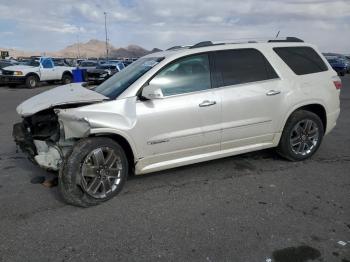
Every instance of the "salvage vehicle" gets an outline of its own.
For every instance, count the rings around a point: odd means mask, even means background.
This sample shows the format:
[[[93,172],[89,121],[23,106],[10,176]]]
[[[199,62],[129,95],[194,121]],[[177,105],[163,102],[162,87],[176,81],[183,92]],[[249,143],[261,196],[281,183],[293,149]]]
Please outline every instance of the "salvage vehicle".
[[[117,65],[111,64],[105,64],[97,66],[95,69],[88,69],[87,72],[87,81],[95,84],[99,84],[103,82],[112,76],[116,73],[120,71],[117,67]]]
[[[307,44],[297,38],[289,38],[282,40],[271,40],[267,42],[223,43],[202,42],[191,46],[174,48],[142,57],[94,89],[88,89],[79,84],[64,85],[30,98],[16,108],[23,121],[14,125],[13,136],[16,143],[32,160],[42,168],[59,171],[58,180],[59,190],[64,200],[71,204],[85,207],[98,204],[115,196],[122,188],[129,174],[139,175],[181,166],[235,155],[262,149],[275,147],[280,155],[291,161],[300,161],[310,158],[319,148],[324,136],[334,128],[340,111],[339,97],[341,85],[340,79],[325,59],[313,45]]]
[[[48,57],[40,57],[38,58],[32,59],[22,64],[18,65],[9,66],[2,69],[2,75],[0,75],[0,83],[6,84],[10,86],[15,86],[19,84],[25,84],[27,88],[34,88],[38,86],[39,82],[45,81],[49,82],[53,82],[58,80],[65,84],[71,83],[73,78],[72,73],[73,68],[66,66],[55,66],[53,60]]]

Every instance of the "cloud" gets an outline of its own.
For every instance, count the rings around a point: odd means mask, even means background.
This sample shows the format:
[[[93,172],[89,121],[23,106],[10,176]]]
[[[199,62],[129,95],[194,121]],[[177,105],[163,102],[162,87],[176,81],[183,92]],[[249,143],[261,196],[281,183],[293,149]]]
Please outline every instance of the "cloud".
[[[321,50],[330,50],[350,53],[348,42],[350,38],[350,0],[269,0],[265,1],[257,0],[221,0],[215,1],[189,0],[106,0],[102,1],[94,0],[34,0],[30,1],[12,0],[0,4],[0,32],[13,32],[13,36],[7,35],[6,39],[0,38],[0,46],[6,44],[10,46],[24,46],[28,49],[34,48],[47,51],[60,49],[65,45],[77,41],[77,36],[82,41],[93,38],[104,39],[104,12],[107,12],[108,29],[110,41],[114,46],[124,46],[132,43],[141,45],[149,48],[156,47],[165,48],[179,44],[189,44],[205,40],[213,40],[251,38],[272,38],[280,29],[282,37],[288,35],[300,37],[319,46]]]

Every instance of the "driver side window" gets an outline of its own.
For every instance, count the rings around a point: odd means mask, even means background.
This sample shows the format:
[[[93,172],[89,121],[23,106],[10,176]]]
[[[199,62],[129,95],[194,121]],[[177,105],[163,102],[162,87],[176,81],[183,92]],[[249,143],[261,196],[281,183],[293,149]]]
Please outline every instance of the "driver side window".
[[[211,88],[210,72],[209,59],[207,54],[200,54],[187,57],[180,59],[175,62],[168,65],[163,69],[150,81],[150,85],[155,85],[159,87],[162,91],[164,96],[168,96],[204,90]]]
[[[51,59],[43,59],[41,63],[44,69],[45,68],[52,68],[54,67]]]

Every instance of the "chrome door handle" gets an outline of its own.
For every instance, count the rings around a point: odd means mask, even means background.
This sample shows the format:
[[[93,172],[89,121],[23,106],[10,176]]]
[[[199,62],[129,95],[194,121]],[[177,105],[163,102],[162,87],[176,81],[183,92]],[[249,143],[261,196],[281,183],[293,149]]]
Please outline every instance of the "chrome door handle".
[[[281,93],[281,91],[271,90],[266,93],[267,96],[271,96],[276,95]]]
[[[199,104],[199,107],[204,107],[211,106],[216,104],[216,101],[212,101],[207,100],[203,101],[203,102]]]

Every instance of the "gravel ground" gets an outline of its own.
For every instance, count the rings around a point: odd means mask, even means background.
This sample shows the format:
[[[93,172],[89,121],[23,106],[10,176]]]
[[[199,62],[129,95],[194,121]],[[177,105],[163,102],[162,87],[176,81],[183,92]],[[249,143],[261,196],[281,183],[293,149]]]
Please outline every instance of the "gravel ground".
[[[312,159],[304,162],[292,163],[279,158],[271,149],[137,177],[130,178],[120,195],[104,204],[86,209],[66,205],[60,198],[56,187],[50,188],[30,183],[31,179],[38,176],[53,176],[28,162],[22,153],[17,152],[11,136],[12,124],[19,120],[14,108],[24,100],[51,87],[43,87],[33,90],[0,87],[0,261],[209,261],[260,262],[271,261],[282,262],[329,261],[350,262],[350,79],[349,75],[344,77],[341,98],[341,114],[336,128],[324,140],[320,149]]]

